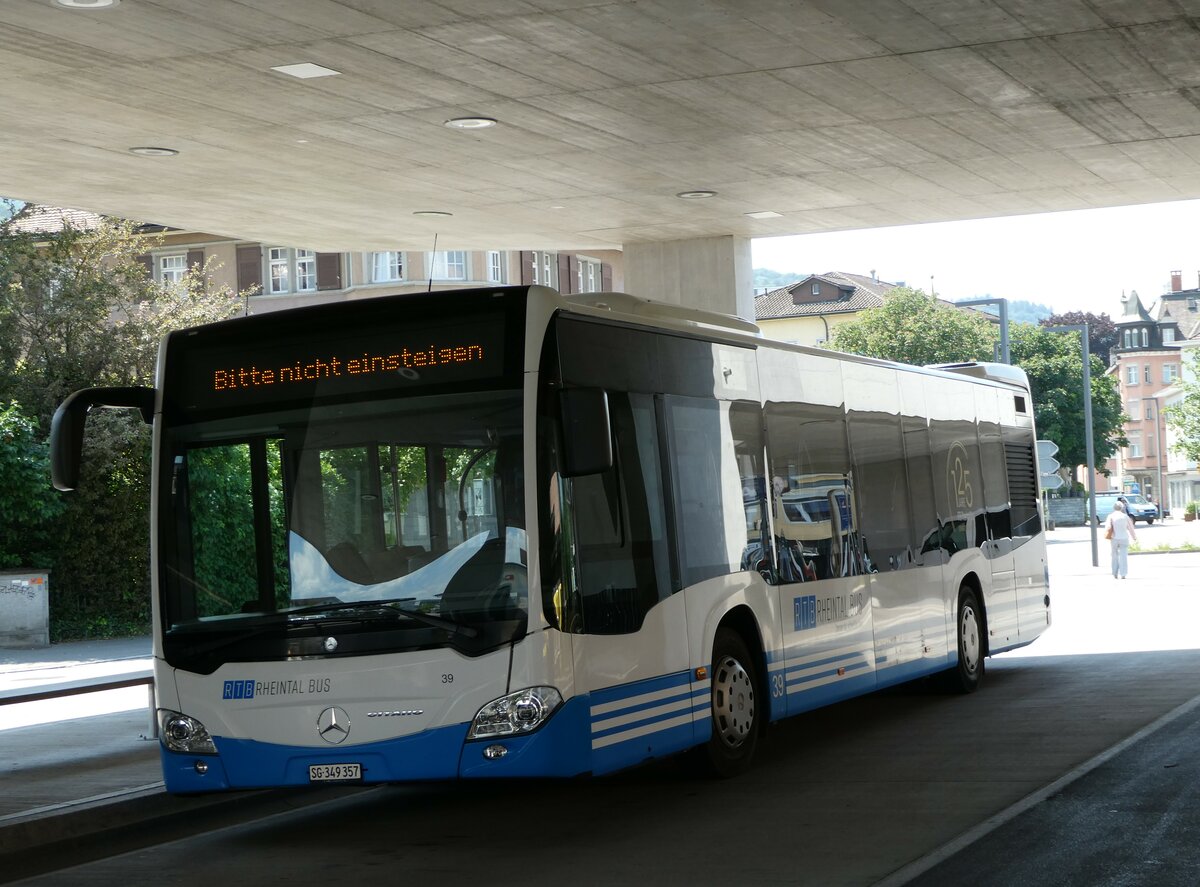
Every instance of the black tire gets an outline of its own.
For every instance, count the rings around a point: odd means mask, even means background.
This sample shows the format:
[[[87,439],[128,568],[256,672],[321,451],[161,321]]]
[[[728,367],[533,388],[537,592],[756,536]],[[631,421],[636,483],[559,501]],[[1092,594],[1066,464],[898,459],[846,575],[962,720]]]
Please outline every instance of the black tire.
[[[982,607],[975,589],[965,582],[960,589],[956,614],[955,630],[957,651],[957,664],[946,673],[947,685],[950,690],[959,693],[972,693],[978,689],[984,676],[986,648]]]
[[[760,681],[757,661],[740,635],[731,628],[719,628],[713,644],[710,715],[712,723],[712,734],[705,746],[698,750],[703,768],[713,775],[727,779],[750,769],[760,738],[765,711],[759,698]]]
[[[1153,524],[1155,519],[1153,518],[1148,518],[1146,521],[1147,526],[1151,525]]]

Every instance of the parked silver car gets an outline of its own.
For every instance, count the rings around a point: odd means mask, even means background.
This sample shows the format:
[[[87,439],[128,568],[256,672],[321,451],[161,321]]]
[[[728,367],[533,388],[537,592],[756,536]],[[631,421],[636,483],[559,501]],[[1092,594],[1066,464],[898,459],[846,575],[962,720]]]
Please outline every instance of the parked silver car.
[[[1133,521],[1144,521],[1149,525],[1160,517],[1158,506],[1154,503],[1137,494],[1126,494],[1119,491],[1108,491],[1095,493],[1096,509],[1095,522],[1098,524],[1106,520],[1109,514],[1113,511],[1114,505],[1119,500],[1125,502],[1127,513]]]

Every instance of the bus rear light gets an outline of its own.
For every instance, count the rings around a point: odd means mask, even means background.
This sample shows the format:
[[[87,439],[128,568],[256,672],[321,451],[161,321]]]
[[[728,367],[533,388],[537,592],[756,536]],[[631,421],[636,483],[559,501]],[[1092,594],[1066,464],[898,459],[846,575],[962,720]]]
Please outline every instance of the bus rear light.
[[[203,724],[194,718],[174,711],[159,710],[160,735],[162,743],[169,751],[188,754],[201,754],[216,755],[217,751],[211,736]]]
[[[526,734],[538,729],[562,703],[562,697],[554,687],[531,687],[496,699],[483,706],[473,720],[468,735],[468,739],[479,739]]]

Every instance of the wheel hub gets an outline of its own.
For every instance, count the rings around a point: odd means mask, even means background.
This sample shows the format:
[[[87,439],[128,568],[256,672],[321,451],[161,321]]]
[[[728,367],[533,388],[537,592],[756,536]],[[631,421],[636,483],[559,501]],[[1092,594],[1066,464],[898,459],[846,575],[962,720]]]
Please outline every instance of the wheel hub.
[[[715,673],[713,687],[713,711],[717,734],[725,745],[731,748],[737,748],[746,740],[754,726],[755,712],[753,685],[749,673],[733,656],[726,656],[719,663]]]

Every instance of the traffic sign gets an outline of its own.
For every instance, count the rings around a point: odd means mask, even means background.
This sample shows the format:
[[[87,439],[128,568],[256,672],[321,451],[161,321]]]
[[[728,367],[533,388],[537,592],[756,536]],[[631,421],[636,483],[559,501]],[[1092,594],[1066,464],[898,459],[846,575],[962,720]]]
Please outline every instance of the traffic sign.
[[[1065,483],[1062,477],[1058,474],[1041,474],[1039,480],[1040,489],[1045,490],[1051,490],[1059,488]]]
[[[1038,460],[1040,471],[1043,475],[1055,474],[1061,465],[1054,457],[1058,452],[1058,446],[1055,442],[1048,440],[1037,440],[1037,448]]]

